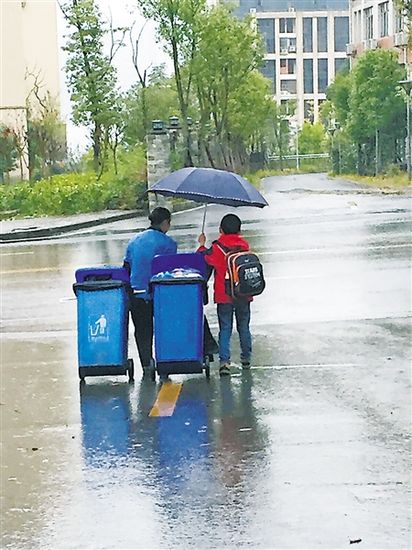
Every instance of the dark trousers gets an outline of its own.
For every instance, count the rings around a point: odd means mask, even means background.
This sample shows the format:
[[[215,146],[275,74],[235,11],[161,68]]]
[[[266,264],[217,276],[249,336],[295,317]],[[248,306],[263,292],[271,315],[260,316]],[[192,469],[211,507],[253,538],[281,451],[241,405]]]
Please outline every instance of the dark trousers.
[[[141,364],[143,368],[151,366],[153,339],[153,302],[144,300],[144,299],[133,297],[131,298],[130,309],[132,318],[135,329],[135,339]]]

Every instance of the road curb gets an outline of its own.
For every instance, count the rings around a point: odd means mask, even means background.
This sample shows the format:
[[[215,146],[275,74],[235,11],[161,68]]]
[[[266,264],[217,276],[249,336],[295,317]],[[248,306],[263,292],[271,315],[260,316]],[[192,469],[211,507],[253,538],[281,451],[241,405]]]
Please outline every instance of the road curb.
[[[35,229],[16,231],[0,234],[0,243],[8,243],[17,242],[23,240],[33,240],[61,234],[74,230],[82,229],[106,224],[107,223],[119,221],[134,218],[143,213],[140,211],[135,210],[98,219],[94,219],[81,222],[71,223],[59,226]]]

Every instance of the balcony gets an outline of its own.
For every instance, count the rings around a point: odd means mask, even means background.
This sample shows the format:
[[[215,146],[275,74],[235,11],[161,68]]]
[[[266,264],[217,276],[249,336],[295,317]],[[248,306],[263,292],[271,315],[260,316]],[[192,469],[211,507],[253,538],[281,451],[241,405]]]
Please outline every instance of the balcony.
[[[376,39],[372,38],[371,39],[367,39],[365,42],[365,48],[370,50],[374,50],[377,49],[378,45],[378,41]]]
[[[346,54],[349,56],[355,56],[357,52],[357,48],[356,48],[355,44],[350,43],[346,45]]]
[[[394,44],[397,48],[398,47],[406,46],[408,42],[408,36],[406,31],[402,31],[404,32],[399,32],[394,35]]]

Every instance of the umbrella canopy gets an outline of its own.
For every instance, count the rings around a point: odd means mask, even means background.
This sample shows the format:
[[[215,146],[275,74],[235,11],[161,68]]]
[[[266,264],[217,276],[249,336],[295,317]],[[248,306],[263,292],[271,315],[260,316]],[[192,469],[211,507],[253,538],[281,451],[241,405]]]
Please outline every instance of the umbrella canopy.
[[[148,190],[150,192],[158,193],[164,196],[173,196],[182,198],[205,204],[220,204],[237,207],[240,206],[252,206],[261,208],[268,205],[267,201],[263,197],[247,180],[236,174],[231,172],[209,168],[205,168],[188,167],[176,171],[161,179]]]

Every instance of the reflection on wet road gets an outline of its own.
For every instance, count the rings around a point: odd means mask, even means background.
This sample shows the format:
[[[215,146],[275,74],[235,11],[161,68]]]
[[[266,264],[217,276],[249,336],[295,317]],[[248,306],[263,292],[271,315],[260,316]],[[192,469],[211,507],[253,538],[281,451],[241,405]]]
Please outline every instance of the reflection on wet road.
[[[0,404],[2,435],[2,548],[76,549],[118,548],[344,548],[353,540],[362,539],[361,548],[408,548],[410,544],[409,474],[410,382],[410,199],[406,196],[385,196],[317,175],[268,179],[263,190],[271,205],[264,210],[238,209],[244,221],[244,233],[264,263],[268,289],[253,304],[254,365],[249,374],[236,369],[233,378],[220,380],[213,368],[210,382],[203,375],[173,376],[168,396],[162,395],[161,385],[137,379],[135,385],[128,384],[126,377],[91,378],[81,387],[77,379],[76,308],[71,288],[76,267],[121,263],[125,245],[135,229],[145,227],[145,220],[118,222],[91,230],[78,231],[55,240],[3,246],[1,252],[3,317],[2,322],[2,392]],[[172,232],[182,250],[194,250],[202,219],[201,209],[174,215]],[[219,221],[226,208],[209,207],[206,233],[213,241]],[[157,400],[166,403],[172,392],[175,406],[170,415],[149,416]],[[206,311],[215,334],[217,322],[213,304]],[[233,362],[239,362],[238,342],[233,338]],[[139,371],[134,341],[130,338],[130,352]]]

